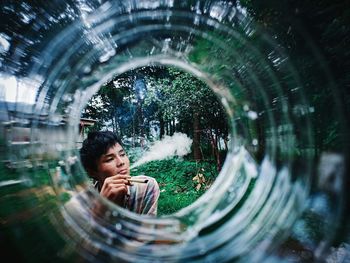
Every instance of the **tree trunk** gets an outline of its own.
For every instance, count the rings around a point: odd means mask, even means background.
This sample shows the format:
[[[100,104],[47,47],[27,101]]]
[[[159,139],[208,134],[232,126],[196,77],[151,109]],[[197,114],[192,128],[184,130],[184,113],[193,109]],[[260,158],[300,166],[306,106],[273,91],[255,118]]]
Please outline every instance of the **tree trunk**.
[[[209,133],[211,141],[212,150],[213,156],[216,162],[216,167],[218,172],[220,171],[221,167],[221,163],[218,149],[217,144],[217,134],[213,135],[212,129],[210,129]]]
[[[193,115],[193,146],[194,158],[197,162],[198,161],[202,160],[202,156],[200,148],[200,124],[199,113],[195,112]]]
[[[227,153],[228,149],[228,138],[226,135],[224,139],[225,150]]]
[[[165,125],[165,135],[169,135],[168,127],[168,123],[166,120]]]
[[[161,116],[159,119],[160,127],[160,136],[159,134],[160,139],[162,139],[164,135],[165,131],[165,127],[164,120]]]
[[[170,130],[169,135],[172,136],[174,132],[174,130],[173,123],[171,119],[169,122],[169,132]]]
[[[171,135],[172,135],[176,132],[175,119],[172,119],[171,124],[172,122],[172,131]]]
[[[218,133],[219,133],[217,129],[215,135],[215,147],[216,157],[217,171],[219,172],[221,169],[221,167],[222,163],[221,165],[220,154],[219,146]]]

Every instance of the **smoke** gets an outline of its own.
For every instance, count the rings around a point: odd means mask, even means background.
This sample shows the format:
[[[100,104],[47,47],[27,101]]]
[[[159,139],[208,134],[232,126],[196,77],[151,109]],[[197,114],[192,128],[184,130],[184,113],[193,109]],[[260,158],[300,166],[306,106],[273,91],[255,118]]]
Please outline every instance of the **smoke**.
[[[176,156],[184,156],[190,152],[192,143],[192,139],[188,138],[186,134],[180,133],[174,133],[173,136],[166,136],[161,140],[156,142],[150,147],[149,151],[144,154],[140,159],[131,166],[131,170],[132,169],[150,161],[161,160]]]

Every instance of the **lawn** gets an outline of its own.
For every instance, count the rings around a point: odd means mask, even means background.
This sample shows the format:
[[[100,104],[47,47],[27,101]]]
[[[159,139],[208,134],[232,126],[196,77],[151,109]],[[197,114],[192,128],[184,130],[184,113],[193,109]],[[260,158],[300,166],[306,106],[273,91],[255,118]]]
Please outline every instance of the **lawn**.
[[[160,186],[160,196],[158,204],[158,216],[171,214],[193,203],[208,189],[215,179],[217,175],[215,164],[210,162],[198,162],[174,158],[160,161],[153,161],[139,167],[131,171],[131,175],[139,175],[143,174],[155,178]]]

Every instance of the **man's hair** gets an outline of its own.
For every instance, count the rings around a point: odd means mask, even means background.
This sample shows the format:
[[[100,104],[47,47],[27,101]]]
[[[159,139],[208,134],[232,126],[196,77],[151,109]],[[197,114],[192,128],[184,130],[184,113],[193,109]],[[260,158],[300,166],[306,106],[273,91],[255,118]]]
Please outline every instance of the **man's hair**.
[[[90,132],[87,137],[83,142],[82,147],[80,150],[80,158],[84,167],[86,171],[91,170],[96,171],[97,167],[97,161],[101,156],[107,152],[109,148],[113,147],[116,143],[122,145],[121,141],[118,136],[114,133],[109,131],[96,131],[94,132]]]

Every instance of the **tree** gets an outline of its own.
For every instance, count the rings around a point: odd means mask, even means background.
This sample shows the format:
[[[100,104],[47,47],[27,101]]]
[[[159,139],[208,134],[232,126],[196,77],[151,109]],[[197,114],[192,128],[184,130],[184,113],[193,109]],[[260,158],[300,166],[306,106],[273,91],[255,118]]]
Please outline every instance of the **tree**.
[[[158,79],[149,78],[150,85],[153,90],[147,98],[147,102],[149,105],[153,103],[157,105],[157,109],[156,116],[169,125],[168,133],[170,134],[176,131],[187,132],[193,139],[193,147],[194,159],[200,161],[203,157],[201,146],[201,138],[205,137],[209,138],[209,143],[213,149],[213,154],[217,162],[218,167],[222,167],[219,155],[218,144],[220,136],[227,139],[228,132],[227,123],[223,109],[218,99],[211,89],[202,81],[188,73],[174,68],[169,68],[168,73],[166,78]]]

